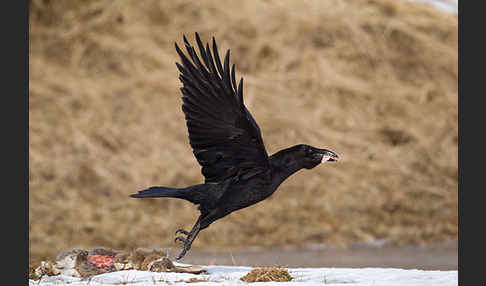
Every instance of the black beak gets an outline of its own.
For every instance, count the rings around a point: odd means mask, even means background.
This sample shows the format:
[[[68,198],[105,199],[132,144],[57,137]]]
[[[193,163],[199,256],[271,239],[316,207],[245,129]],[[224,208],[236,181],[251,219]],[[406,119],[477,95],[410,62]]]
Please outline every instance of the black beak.
[[[323,163],[327,161],[332,162],[337,161],[339,157],[337,154],[329,150],[321,149],[319,153],[323,154],[321,163]]]

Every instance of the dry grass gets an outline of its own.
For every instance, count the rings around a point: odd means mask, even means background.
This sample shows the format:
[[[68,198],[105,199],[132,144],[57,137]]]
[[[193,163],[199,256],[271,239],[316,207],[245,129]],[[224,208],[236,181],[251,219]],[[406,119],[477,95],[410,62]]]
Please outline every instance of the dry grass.
[[[190,228],[199,213],[192,204],[177,199],[133,200],[128,195],[151,185],[182,186],[203,182],[199,167],[191,152],[181,106],[174,40],[181,43],[183,33],[194,39],[193,32],[198,31],[205,42],[215,35],[222,52],[229,48],[239,76],[245,77],[245,102],[260,125],[269,154],[294,144],[304,143],[336,151],[342,159],[337,163],[299,172],[287,180],[271,198],[262,203],[232,214],[201,233],[192,247],[232,248],[253,245],[277,245],[315,242],[345,245],[351,242],[389,238],[396,244],[433,242],[457,238],[457,151],[458,45],[457,16],[442,13],[427,5],[398,0],[315,0],[286,2],[274,1],[209,1],[62,1],[30,0],[29,195],[30,260],[52,257],[60,251],[74,247],[88,248],[102,246],[119,249],[134,247],[173,247],[174,230],[179,227]]]
[[[284,282],[291,281],[292,277],[289,273],[287,269],[274,267],[265,267],[261,268],[254,269],[244,276],[239,279],[248,283],[259,282],[268,282],[272,281],[279,282]]]

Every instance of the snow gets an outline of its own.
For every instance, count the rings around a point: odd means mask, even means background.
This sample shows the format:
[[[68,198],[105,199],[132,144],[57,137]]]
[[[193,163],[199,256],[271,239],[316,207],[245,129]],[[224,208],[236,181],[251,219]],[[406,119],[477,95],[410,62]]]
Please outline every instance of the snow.
[[[458,271],[414,270],[390,268],[287,268],[293,279],[289,282],[256,282],[271,285],[321,285],[378,286],[382,285],[391,286],[431,286],[436,285],[441,286],[458,285]],[[205,281],[197,282],[197,286],[210,285],[248,285],[239,279],[251,271],[253,267],[233,266],[201,266],[209,272],[205,274],[169,273],[163,273],[134,270],[125,270],[97,275],[87,279],[78,278],[61,275],[57,276],[45,276],[40,281],[29,280],[29,286],[68,285],[76,286],[81,285],[101,286],[122,285],[138,286],[147,285],[188,285],[187,281],[192,278]]]

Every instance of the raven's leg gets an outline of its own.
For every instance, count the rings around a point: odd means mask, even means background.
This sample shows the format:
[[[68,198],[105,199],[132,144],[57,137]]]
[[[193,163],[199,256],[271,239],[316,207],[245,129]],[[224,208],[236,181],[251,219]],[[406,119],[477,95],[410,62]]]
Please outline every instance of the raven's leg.
[[[179,240],[184,242],[184,247],[180,254],[177,256],[176,260],[180,260],[186,253],[190,249],[193,242],[196,237],[200,231],[206,228],[213,222],[219,218],[223,217],[218,209],[215,209],[210,212],[205,211],[201,213],[191,231],[188,233],[186,238],[180,237],[176,237],[175,241]]]
[[[199,216],[199,217],[192,229],[189,233],[188,233],[186,238],[184,238],[180,236],[175,239],[176,241],[179,240],[184,242],[184,247],[180,254],[176,257],[176,260],[180,260],[181,258],[185,256],[186,252],[191,248],[192,243],[198,234],[200,230],[200,226],[201,218],[203,216]]]

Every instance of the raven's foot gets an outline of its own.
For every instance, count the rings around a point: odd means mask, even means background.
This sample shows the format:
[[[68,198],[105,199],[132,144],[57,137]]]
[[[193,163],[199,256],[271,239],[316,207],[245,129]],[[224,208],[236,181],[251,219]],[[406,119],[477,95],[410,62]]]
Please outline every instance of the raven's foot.
[[[189,232],[183,229],[177,229],[175,233],[176,236],[178,234],[181,233],[185,235],[188,235],[189,233]]]
[[[195,236],[189,232],[186,231],[182,229],[178,229],[176,232],[176,235],[180,233],[186,235],[187,237],[182,236],[178,236],[174,239],[174,243],[175,242],[179,241],[183,243],[183,248],[179,255],[176,258],[176,260],[180,260],[183,256],[184,257],[187,252],[191,247],[192,242]]]
[[[185,256],[186,252],[190,249],[190,245],[187,245],[185,244],[183,249],[180,254],[176,257],[176,260],[180,260],[181,258]]]
[[[187,240],[188,239],[182,236],[177,236],[174,240],[174,242],[180,241],[184,243],[185,244],[186,244]],[[178,229],[177,231],[176,229],[175,235],[179,234],[183,234],[184,235],[189,236],[189,232],[183,229]]]
[[[174,241],[175,242],[180,241],[185,244],[187,240],[188,239],[181,236],[179,236],[175,238]]]
[[[176,258],[176,260],[179,260],[184,257],[187,252],[188,251],[189,251],[194,240],[198,234],[200,230],[200,228],[201,216],[200,216],[197,221],[196,223],[190,232],[188,232],[183,229],[179,229],[176,231],[176,235],[180,233],[186,235],[186,237],[181,236],[177,236],[174,241],[180,241],[184,243],[184,244],[183,248],[181,252]]]

